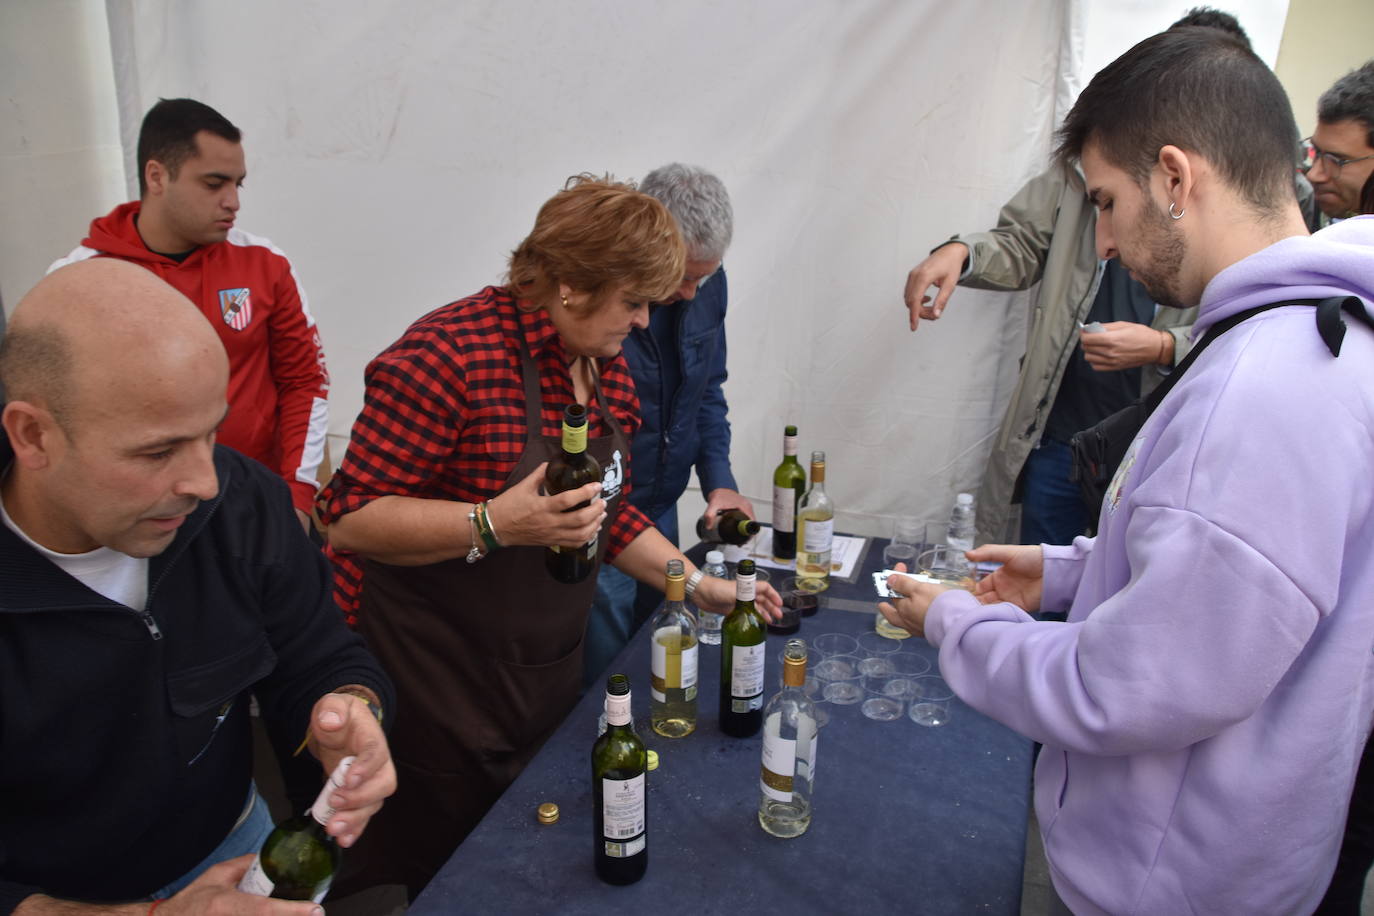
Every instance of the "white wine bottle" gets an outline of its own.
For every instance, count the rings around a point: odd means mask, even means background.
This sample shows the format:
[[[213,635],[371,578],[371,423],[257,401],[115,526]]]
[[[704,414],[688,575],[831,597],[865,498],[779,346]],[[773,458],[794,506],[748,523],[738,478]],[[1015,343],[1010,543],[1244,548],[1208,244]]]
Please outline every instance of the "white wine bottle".
[[[603,882],[615,885],[630,884],[642,879],[647,867],[647,822],[645,774],[648,762],[647,750],[631,725],[631,701],[629,680],[624,674],[613,674],[607,681],[605,704],[608,730],[595,741],[591,754],[594,815],[594,868]]]
[[[333,838],[323,829],[335,812],[328,799],[334,792],[343,787],[345,776],[355,757],[349,756],[339,762],[314,803],[306,813],[290,818],[278,825],[267,838],[252,865],[238,884],[238,891],[279,899],[321,902],[327,893],[338,870],[342,852]]]
[[[800,639],[790,639],[784,651],[783,689],[768,702],[764,710],[764,732],[761,768],[761,793],[758,816],[762,828],[772,835],[785,838],[800,836],[810,825],[818,733],[815,706],[804,690],[807,656],[806,643]]]
[[[806,487],[806,474],[796,459],[797,443],[797,426],[787,425],[784,432],[784,457],[773,473],[773,507],[772,516],[773,528],[772,551],[775,560],[784,561],[794,560],[797,552],[796,523],[796,512]]]
[[[830,570],[834,528],[834,507],[825,490],[825,452],[813,451],[811,459],[811,486],[801,500],[798,510],[797,559],[796,563],[797,575],[806,586],[817,591],[827,589]]]
[[[674,558],[666,563],[665,605],[652,621],[650,725],[657,734],[672,738],[683,737],[695,730],[697,717],[697,694],[698,650],[696,621],[685,605],[685,586],[684,563]]]

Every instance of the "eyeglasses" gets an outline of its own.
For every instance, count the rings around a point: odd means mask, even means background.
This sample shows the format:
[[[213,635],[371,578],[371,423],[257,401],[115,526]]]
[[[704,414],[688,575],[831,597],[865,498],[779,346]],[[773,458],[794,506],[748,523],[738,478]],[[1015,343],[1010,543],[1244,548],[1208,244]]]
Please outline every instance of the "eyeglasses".
[[[1344,158],[1329,152],[1323,151],[1312,142],[1311,137],[1302,141],[1302,167],[1305,172],[1311,170],[1320,160],[1328,175],[1333,179],[1338,178],[1343,167],[1350,163],[1374,159],[1374,154],[1349,158]]]

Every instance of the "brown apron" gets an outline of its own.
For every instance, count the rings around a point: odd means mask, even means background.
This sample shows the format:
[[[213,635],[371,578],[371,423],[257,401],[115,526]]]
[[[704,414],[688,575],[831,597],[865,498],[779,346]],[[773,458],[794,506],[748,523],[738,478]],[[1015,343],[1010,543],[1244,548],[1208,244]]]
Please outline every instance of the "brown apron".
[[[353,854],[361,871],[349,886],[404,882],[415,896],[529,761],[578,701],[582,674],[583,637],[595,591],[596,575],[572,586],[559,583],[546,571],[543,546],[501,547],[471,565],[463,557],[415,568],[365,561],[358,627],[396,685],[399,705],[389,740],[398,775],[398,791],[372,820]],[[520,349],[528,434],[524,451],[501,491],[508,490],[561,451],[561,438],[542,435],[539,375],[533,360],[522,345]],[[607,470],[607,516],[613,518],[621,500],[622,478],[630,443],[604,398],[598,376],[594,393],[612,434],[588,439],[587,449]],[[596,556],[603,559],[611,525],[603,525]],[[455,532],[455,540],[466,539],[467,528]],[[502,518],[492,519],[499,535]]]

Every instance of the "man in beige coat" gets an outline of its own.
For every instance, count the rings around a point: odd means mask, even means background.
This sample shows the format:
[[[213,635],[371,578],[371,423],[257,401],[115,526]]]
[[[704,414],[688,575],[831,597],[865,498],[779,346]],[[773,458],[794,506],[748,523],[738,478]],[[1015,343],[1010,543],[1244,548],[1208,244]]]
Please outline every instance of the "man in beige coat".
[[[909,273],[904,294],[913,331],[921,319],[938,320],[956,284],[974,288],[1006,291],[1026,289],[1039,282],[1018,382],[996,438],[978,498],[978,541],[1066,544],[1091,525],[1076,486],[1068,480],[1068,435],[1095,423],[1153,387],[1186,353],[1195,311],[1153,306],[1143,289],[1114,262],[1098,261],[1094,245],[1096,213],[1087,199],[1081,174],[1056,166],[1031,179],[1000,211],[997,226],[990,231],[957,236],[937,248]],[[1024,500],[1020,532],[1007,531],[1011,506]]]

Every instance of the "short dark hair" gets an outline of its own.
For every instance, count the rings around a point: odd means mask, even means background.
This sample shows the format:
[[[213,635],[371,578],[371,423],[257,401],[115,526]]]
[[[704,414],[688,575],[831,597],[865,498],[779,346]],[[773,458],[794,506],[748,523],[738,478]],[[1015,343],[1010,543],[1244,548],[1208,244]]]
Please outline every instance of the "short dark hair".
[[[1142,187],[1146,184],[1163,146],[1170,144],[1205,157],[1228,184],[1259,211],[1271,211],[1294,198],[1293,155],[1299,140],[1287,95],[1272,71],[1237,37],[1212,28],[1170,29],[1145,39],[1098,73],[1080,96],[1057,133],[1056,157],[1063,166],[1078,160],[1087,144],[1093,143],[1107,162],[1127,172]]]
[[[1190,27],[1202,27],[1218,29],[1238,37],[1248,49],[1252,47],[1249,37],[1234,15],[1206,6],[1192,7],[1178,20],[1172,24],[1169,28]]]
[[[27,401],[45,407],[66,431],[71,404],[72,348],[65,334],[55,327],[22,325],[10,330],[0,341],[0,386],[9,401]]]
[[[1346,74],[1320,96],[1317,105],[1318,121],[1329,124],[1352,119],[1360,122],[1368,133],[1367,144],[1374,148],[1374,60],[1370,60],[1361,67]]]
[[[146,165],[152,159],[164,164],[173,179],[185,161],[197,154],[196,135],[204,130],[233,143],[240,142],[242,131],[211,107],[193,99],[181,98],[177,99],[160,99],[146,114],[141,126],[137,149],[137,160],[140,195],[146,193]]]

